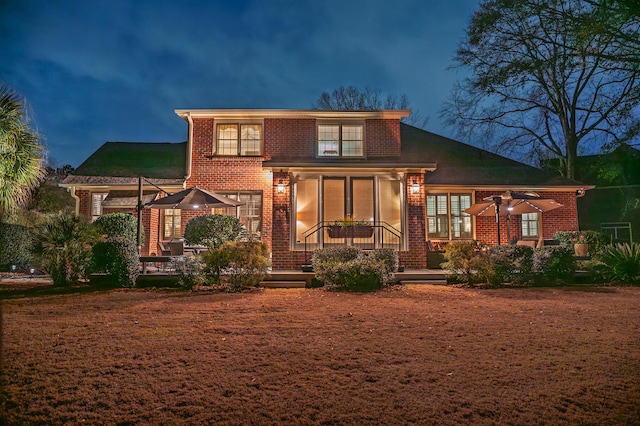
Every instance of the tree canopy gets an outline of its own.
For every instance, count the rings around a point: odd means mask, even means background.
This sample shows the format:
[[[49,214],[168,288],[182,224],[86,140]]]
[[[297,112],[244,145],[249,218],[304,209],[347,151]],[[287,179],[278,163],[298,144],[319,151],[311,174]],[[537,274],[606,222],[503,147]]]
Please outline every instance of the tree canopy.
[[[28,200],[32,190],[44,177],[45,172],[43,167],[44,149],[39,135],[32,127],[26,112],[26,102],[18,96],[16,92],[4,84],[0,84],[0,212],[6,212],[13,211],[18,207],[25,204]]]
[[[362,89],[356,86],[350,85],[349,87],[341,86],[330,93],[325,91],[320,96],[313,105],[313,108],[321,110],[359,111],[360,110],[411,110],[409,98],[406,94],[400,95],[389,93],[385,93],[380,89],[376,89],[366,88]],[[421,113],[414,109],[402,122],[424,129],[428,121],[428,117],[423,117]]]
[[[556,157],[561,159],[563,175],[574,178],[577,153],[590,149],[594,151],[618,143],[627,143],[637,136],[640,130],[638,107],[640,99],[640,68],[632,63],[638,54],[630,40],[640,38],[637,20],[610,13],[606,31],[596,25],[596,15],[602,12],[600,2],[593,0],[484,0],[471,18],[466,33],[454,57],[456,66],[471,71],[471,76],[459,82],[442,110],[442,114],[448,124],[457,127],[460,137],[476,139],[497,150],[540,158]],[[622,6],[624,1],[612,2]]]

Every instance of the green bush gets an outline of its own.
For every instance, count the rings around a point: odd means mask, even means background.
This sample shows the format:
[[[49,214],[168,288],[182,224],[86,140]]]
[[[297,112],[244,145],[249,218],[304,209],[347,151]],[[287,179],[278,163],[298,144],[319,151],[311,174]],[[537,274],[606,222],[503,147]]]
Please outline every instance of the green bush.
[[[43,269],[51,275],[54,285],[67,285],[77,282],[82,278],[86,278],[91,267],[91,246],[97,241],[98,237],[94,228],[77,217],[69,214],[59,214],[51,217],[35,229],[34,234],[36,243],[35,248]]]
[[[360,248],[354,247],[342,246],[315,250],[312,261],[317,280],[322,282],[328,290],[357,291],[372,291],[377,290],[392,282],[393,273],[397,268],[397,254],[384,251],[373,251],[370,256],[365,256]]]
[[[316,249],[313,253],[312,264],[329,261],[347,261],[355,259],[362,255],[362,251],[360,248],[352,246],[339,246],[335,247]]]
[[[453,241],[445,246],[444,253],[445,262],[441,264],[441,268],[450,270],[454,273],[457,279],[471,285],[476,278],[476,272],[482,261],[479,253],[481,248],[477,241]]]
[[[387,274],[390,275],[398,271],[399,263],[399,257],[397,251],[389,248],[374,249],[369,255],[370,258],[376,260],[381,260],[385,267]]]
[[[136,244],[135,242],[125,238],[111,238],[97,243],[92,247],[93,259],[93,270],[97,272],[104,272],[108,274],[117,285],[124,287],[134,287],[139,273],[139,257]]]
[[[626,243],[622,244],[617,244],[604,250],[592,269],[603,279],[612,282],[620,282],[632,284],[636,284],[640,283],[640,244],[636,243]]]
[[[12,265],[16,265],[20,270],[25,269],[33,263],[32,254],[34,250],[34,237],[31,229],[27,227],[19,225],[3,223],[0,222],[0,270],[6,271],[10,270]]]
[[[211,284],[211,278],[206,273],[206,266],[201,256],[181,256],[173,262],[178,274],[178,282],[179,286],[185,289],[192,289],[196,286],[203,286]]]
[[[213,249],[218,247],[228,241],[235,241],[238,237],[243,229],[241,222],[237,218],[229,216],[213,214],[214,215],[204,215],[193,218],[187,223],[184,232],[184,237],[187,244],[192,245],[203,245]]]
[[[268,246],[262,242],[256,241],[241,242],[237,241],[228,241],[218,248],[212,249],[207,253],[203,254],[202,258],[205,264],[204,272],[210,274],[213,281],[218,283],[224,289],[230,291],[240,291],[248,287],[255,287],[264,279],[270,266]]]
[[[589,254],[593,257],[597,257],[610,243],[610,237],[598,231],[587,230],[583,231],[559,231],[554,234],[553,238],[559,241],[561,246],[573,249],[574,244],[579,241],[585,241],[589,246]]]
[[[92,224],[100,235],[105,235],[107,239],[125,239],[137,243],[137,218],[128,213],[120,213],[122,212],[108,214],[98,217]],[[144,243],[144,226],[141,229],[141,244]]]
[[[535,280],[542,283],[572,282],[576,266],[573,248],[561,246],[545,246],[534,249],[532,271],[533,271]]]
[[[495,246],[487,247],[480,255],[481,261],[476,264],[480,280],[484,281],[492,285],[499,285],[505,283],[514,283],[523,284],[528,283],[532,278],[533,256],[534,248],[526,246],[509,245],[507,246]]]

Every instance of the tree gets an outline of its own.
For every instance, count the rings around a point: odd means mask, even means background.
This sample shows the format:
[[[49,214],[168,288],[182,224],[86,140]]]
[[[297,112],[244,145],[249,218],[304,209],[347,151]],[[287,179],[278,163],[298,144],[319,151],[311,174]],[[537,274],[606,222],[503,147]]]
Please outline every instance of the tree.
[[[26,102],[19,97],[17,93],[4,84],[0,84],[0,212],[11,212],[28,201],[31,191],[44,177],[43,161],[44,151],[39,134],[31,128],[31,124],[26,114]]]
[[[561,160],[563,175],[574,179],[577,154],[589,148],[598,149],[612,143],[625,143],[637,136],[640,130],[637,107],[640,99],[640,68],[620,64],[631,55],[628,44],[619,42],[610,32],[579,31],[578,23],[591,18],[595,12],[594,6],[583,0],[484,0],[472,17],[465,36],[454,57],[457,66],[471,70],[471,76],[458,83],[441,113],[449,125],[457,126],[460,136],[466,138],[484,136],[488,144],[500,152],[524,153],[533,157],[556,157]],[[637,25],[625,29],[625,34],[640,35]]]
[[[352,85],[347,87],[341,86],[330,93],[325,91],[320,96],[313,105],[313,108],[321,110],[357,111],[360,110],[402,110],[411,109],[409,98],[404,94],[399,96],[394,94],[385,94],[379,89],[374,89],[368,88],[362,89]],[[424,128],[428,121],[428,117],[423,117],[419,111],[415,110],[406,117],[402,121],[415,127]]]

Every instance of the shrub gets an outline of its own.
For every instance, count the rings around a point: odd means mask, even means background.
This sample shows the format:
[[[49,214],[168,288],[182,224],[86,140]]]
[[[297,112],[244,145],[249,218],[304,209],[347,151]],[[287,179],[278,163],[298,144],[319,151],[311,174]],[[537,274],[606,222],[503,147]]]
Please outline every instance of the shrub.
[[[529,282],[532,278],[531,274],[533,263],[533,247],[524,246],[509,245],[507,246],[494,246],[488,247],[481,253],[480,260],[476,265],[480,279],[490,284],[495,285],[506,283],[517,283],[521,284]]]
[[[362,255],[362,251],[360,248],[352,246],[339,246],[335,247],[316,249],[313,253],[312,264],[329,261],[347,261],[355,259]]]
[[[572,282],[576,265],[573,248],[561,246],[544,246],[539,248],[534,249],[533,258],[533,265],[532,269],[535,279],[539,282],[544,282],[557,283],[558,281],[567,282]]]
[[[51,274],[54,285],[65,285],[77,282],[80,278],[86,278],[91,265],[91,247],[98,237],[94,228],[82,221],[76,216],[65,214],[59,214],[53,216],[36,228],[34,234],[36,243],[35,248],[40,260],[42,269]]]
[[[112,278],[117,285],[124,287],[134,287],[139,273],[139,257],[136,244],[135,242],[124,238],[110,238],[106,240],[96,243],[93,247],[93,267],[94,271],[105,272]]]
[[[205,273],[206,265],[201,256],[182,256],[175,260],[175,267],[178,274],[178,283],[182,288],[191,289],[196,286],[203,286],[211,284],[211,278]]]
[[[32,262],[32,255],[34,248],[34,237],[31,229],[27,227],[19,225],[3,223],[0,222],[0,270],[10,270],[12,265],[16,265],[20,269],[26,269]]]
[[[237,218],[224,215],[212,214],[214,215],[204,215],[193,218],[186,225],[184,233],[184,237],[187,244],[194,245],[204,245],[212,249],[216,248],[228,241],[235,241],[238,237],[243,229],[241,222]]]
[[[397,267],[397,255],[384,251],[367,256],[357,247],[342,246],[315,250],[312,261],[317,280],[323,282],[327,290],[360,291],[374,291],[391,282],[393,272]]]
[[[606,249],[602,252],[598,262],[593,267],[594,271],[602,278],[609,281],[636,284],[640,283],[640,244],[636,243],[626,243],[615,245]]]
[[[267,273],[270,263],[268,258],[269,254],[269,250],[267,245],[258,241],[250,241],[244,242],[234,241],[230,241],[217,248],[211,250],[203,255],[203,260],[205,264],[205,272],[210,273],[214,282],[218,282],[225,289],[231,291],[240,291],[248,287],[255,287],[264,279]]]
[[[106,235],[107,240],[117,238],[123,239],[137,243],[137,218],[128,213],[111,213],[98,217],[92,224],[100,235]],[[141,231],[141,243],[144,243],[144,229],[142,226]]]
[[[389,248],[374,249],[369,255],[370,258],[376,260],[381,260],[384,264],[388,276],[396,272],[397,272],[399,264],[399,257],[397,251]]]
[[[479,253],[480,247],[477,241],[455,241],[446,245],[444,249],[444,255],[446,262],[442,263],[440,267],[453,271],[457,279],[470,285],[476,278],[476,270],[480,264],[480,260]]]

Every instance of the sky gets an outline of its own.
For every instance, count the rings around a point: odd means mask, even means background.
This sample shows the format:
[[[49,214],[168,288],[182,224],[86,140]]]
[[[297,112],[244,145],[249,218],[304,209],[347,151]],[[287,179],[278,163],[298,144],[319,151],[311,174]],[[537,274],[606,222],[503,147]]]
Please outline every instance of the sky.
[[[186,140],[188,124],[174,113],[175,109],[221,108],[310,109],[322,92],[351,84],[409,97],[412,108],[429,118],[426,129],[453,138],[455,129],[444,127],[438,113],[462,71],[451,70],[453,55],[479,0],[169,0],[0,0],[0,79],[26,99],[34,126],[43,136],[52,164],[78,166],[106,141],[179,142]]]

